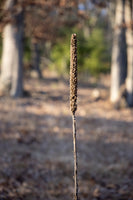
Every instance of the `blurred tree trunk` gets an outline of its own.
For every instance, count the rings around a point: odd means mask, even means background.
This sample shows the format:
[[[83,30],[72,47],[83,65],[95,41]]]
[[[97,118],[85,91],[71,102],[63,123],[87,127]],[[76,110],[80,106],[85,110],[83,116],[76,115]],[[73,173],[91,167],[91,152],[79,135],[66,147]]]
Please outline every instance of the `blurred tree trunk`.
[[[13,38],[13,28],[12,24],[8,23],[4,28],[3,33],[3,45],[2,54],[1,67],[0,84],[0,90],[3,92],[9,92],[9,90],[11,87],[11,77],[12,67],[14,60],[15,41],[11,38]],[[5,4],[4,10],[8,10],[12,9],[13,5],[13,0],[7,0]]]
[[[110,44],[112,44],[113,40],[112,34],[113,36],[113,30],[115,18],[115,7],[116,3],[113,1],[114,2],[110,1],[108,4],[108,39]],[[112,45],[108,45],[110,46],[109,51],[111,56],[112,49]]]
[[[39,78],[41,79],[43,77],[42,74],[40,67],[40,55],[41,51],[40,53],[39,43],[33,40],[31,45],[32,55],[32,65],[33,69],[37,72]]]
[[[133,18],[132,5],[133,7],[132,2],[132,0],[126,0],[125,12],[126,26],[127,27],[126,32],[127,49],[127,56],[128,70],[126,83],[127,97],[127,102],[129,107],[132,107],[133,105],[133,31],[131,23]]]
[[[14,15],[12,10],[14,5],[15,5],[15,1],[13,0],[7,0],[5,6],[5,10],[10,11],[10,15],[11,15],[9,23],[5,25],[3,32],[3,49],[2,56],[1,71],[0,84],[0,88],[4,90],[9,90],[11,87],[10,95],[14,97],[21,97],[23,94],[23,83],[22,79],[23,75],[22,76],[23,60],[22,62],[23,56],[23,49],[22,45],[23,33],[23,11],[21,8],[17,8],[19,9],[17,13],[17,14]]]
[[[23,40],[23,10],[21,10],[19,14],[16,17],[16,23],[14,27],[13,28],[13,37],[15,44],[15,49],[14,53],[15,55],[14,59],[15,58],[12,68],[12,79],[11,92],[11,96],[16,97],[22,97],[23,95]]]
[[[111,102],[115,104],[119,102],[120,98],[120,89],[122,84],[124,84],[126,76],[127,70],[127,62],[126,45],[125,32],[125,28],[123,25],[125,22],[124,14],[125,10],[125,0],[117,0],[116,2],[115,21],[114,33],[113,40],[112,54],[111,73],[111,94],[110,98]]]

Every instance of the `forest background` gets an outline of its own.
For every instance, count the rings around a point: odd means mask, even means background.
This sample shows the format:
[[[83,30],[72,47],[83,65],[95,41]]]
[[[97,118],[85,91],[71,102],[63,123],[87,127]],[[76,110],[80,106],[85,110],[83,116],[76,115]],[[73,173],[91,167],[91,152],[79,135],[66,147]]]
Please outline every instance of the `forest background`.
[[[122,200],[133,199],[133,171],[132,166],[133,162],[132,158],[133,146],[133,111],[132,109],[133,103],[133,0],[119,0],[115,1],[97,0],[67,0],[0,0],[0,112],[0,199],[9,200],[39,200],[72,199],[74,191],[73,182],[72,122],[69,106],[69,92],[70,38],[72,33],[76,33],[78,40],[78,100],[77,121],[79,173],[79,190],[81,199],[86,200],[90,199],[93,200]]]
[[[62,1],[49,2],[45,1],[27,1],[6,1],[5,5],[1,0],[1,30],[3,30],[3,55],[1,46],[1,91],[12,89],[10,90],[11,96],[23,96],[23,66],[33,69],[37,69],[39,78],[43,77],[41,71],[47,68],[54,70],[61,75],[65,76],[69,69],[69,39],[72,32],[78,32],[78,38],[79,50],[78,59],[80,74],[84,74],[84,78],[91,76],[89,75],[97,76],[101,73],[106,73],[111,71],[111,89],[110,100],[116,105],[120,100],[124,92],[126,92],[126,101],[128,106],[132,106],[133,102],[132,81],[132,67],[133,63],[132,52],[132,1],[125,1],[110,2],[104,1],[74,1],[70,2]],[[12,52],[7,62],[6,56],[9,51]],[[13,61],[14,57],[17,62]]]

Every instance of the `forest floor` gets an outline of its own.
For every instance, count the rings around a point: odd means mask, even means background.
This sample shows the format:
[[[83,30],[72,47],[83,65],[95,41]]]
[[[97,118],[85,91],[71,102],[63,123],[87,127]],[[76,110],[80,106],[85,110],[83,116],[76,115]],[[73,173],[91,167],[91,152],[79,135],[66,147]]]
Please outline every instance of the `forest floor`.
[[[25,80],[25,89],[30,92],[30,96],[15,100],[8,97],[0,97],[0,200],[68,200],[73,199],[73,155],[72,132],[72,125],[71,114],[69,108],[69,86],[68,82],[51,76],[41,80],[33,79]],[[96,84],[92,83],[79,83],[78,96],[77,124],[78,144],[79,176],[80,200],[133,200],[133,109],[124,108],[117,110],[113,109],[110,104],[108,99],[109,93],[109,81],[108,77],[103,77],[103,79]],[[98,94],[98,99],[94,96]]]

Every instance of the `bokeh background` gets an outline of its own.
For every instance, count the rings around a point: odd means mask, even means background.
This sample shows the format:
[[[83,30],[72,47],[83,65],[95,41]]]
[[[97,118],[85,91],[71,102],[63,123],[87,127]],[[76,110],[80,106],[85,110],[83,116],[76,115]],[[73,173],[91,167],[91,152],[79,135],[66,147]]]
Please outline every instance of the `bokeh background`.
[[[133,161],[132,157],[133,147],[133,112],[132,108],[133,104],[133,4],[132,0],[119,0],[115,1],[99,0],[48,0],[0,0],[0,164],[0,200],[41,200],[72,199],[74,191],[73,170],[72,120],[69,105],[69,81],[70,59],[70,40],[72,32],[77,34],[78,64],[78,109],[76,113],[77,119],[78,155],[79,196],[83,200],[133,200]]]

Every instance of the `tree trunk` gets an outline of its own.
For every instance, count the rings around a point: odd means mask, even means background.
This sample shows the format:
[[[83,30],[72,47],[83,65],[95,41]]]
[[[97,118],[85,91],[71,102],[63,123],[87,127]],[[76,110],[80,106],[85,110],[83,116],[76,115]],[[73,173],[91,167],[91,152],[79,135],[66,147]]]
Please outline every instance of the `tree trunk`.
[[[119,102],[120,98],[120,88],[121,86],[125,81],[127,70],[127,62],[126,47],[125,32],[125,28],[123,27],[123,23],[125,23],[124,15],[125,9],[125,0],[117,0],[116,3],[116,8],[115,21],[114,34],[113,41],[112,54],[111,73],[111,94],[110,98],[111,102],[115,104]]]
[[[14,54],[15,46],[13,38],[13,28],[11,24],[7,24],[4,29],[3,32],[3,47],[2,54],[1,67],[0,84],[0,90],[3,92],[9,92],[9,90],[11,87],[11,75],[13,62],[14,58]],[[13,0],[7,0],[4,7],[5,10],[9,10],[12,9],[13,5]]]
[[[35,69],[37,73],[39,78],[41,79],[43,77],[42,74],[40,67],[40,53],[39,44],[36,42],[32,42],[32,48],[31,46],[32,52],[32,64],[34,71]]]
[[[18,97],[22,96],[23,92],[22,73],[22,67],[23,63],[22,61],[23,57],[22,54],[23,50],[22,46],[23,32],[23,12],[22,10],[16,15],[12,14],[11,18],[9,23],[5,25],[3,32],[3,46],[2,57],[1,68],[0,85],[0,89],[4,91],[6,91],[5,90],[9,92],[10,87],[11,88],[10,95],[14,97]],[[7,0],[5,6],[5,10],[10,11],[12,11],[15,1],[13,0]],[[12,12],[11,12],[9,13],[14,13]]]
[[[12,78],[11,93],[10,93],[12,97],[22,97],[23,95],[23,40],[23,11],[22,11],[17,15],[16,20],[17,21],[16,25],[13,26],[13,37],[15,44],[15,48],[14,55],[15,53],[14,59],[15,57],[12,69]]]
[[[133,30],[131,24],[133,16],[132,9],[131,0],[126,0],[125,12],[126,26],[127,26],[126,33],[127,49],[127,56],[128,70],[126,83],[127,97],[127,102],[129,107],[133,107]]]

